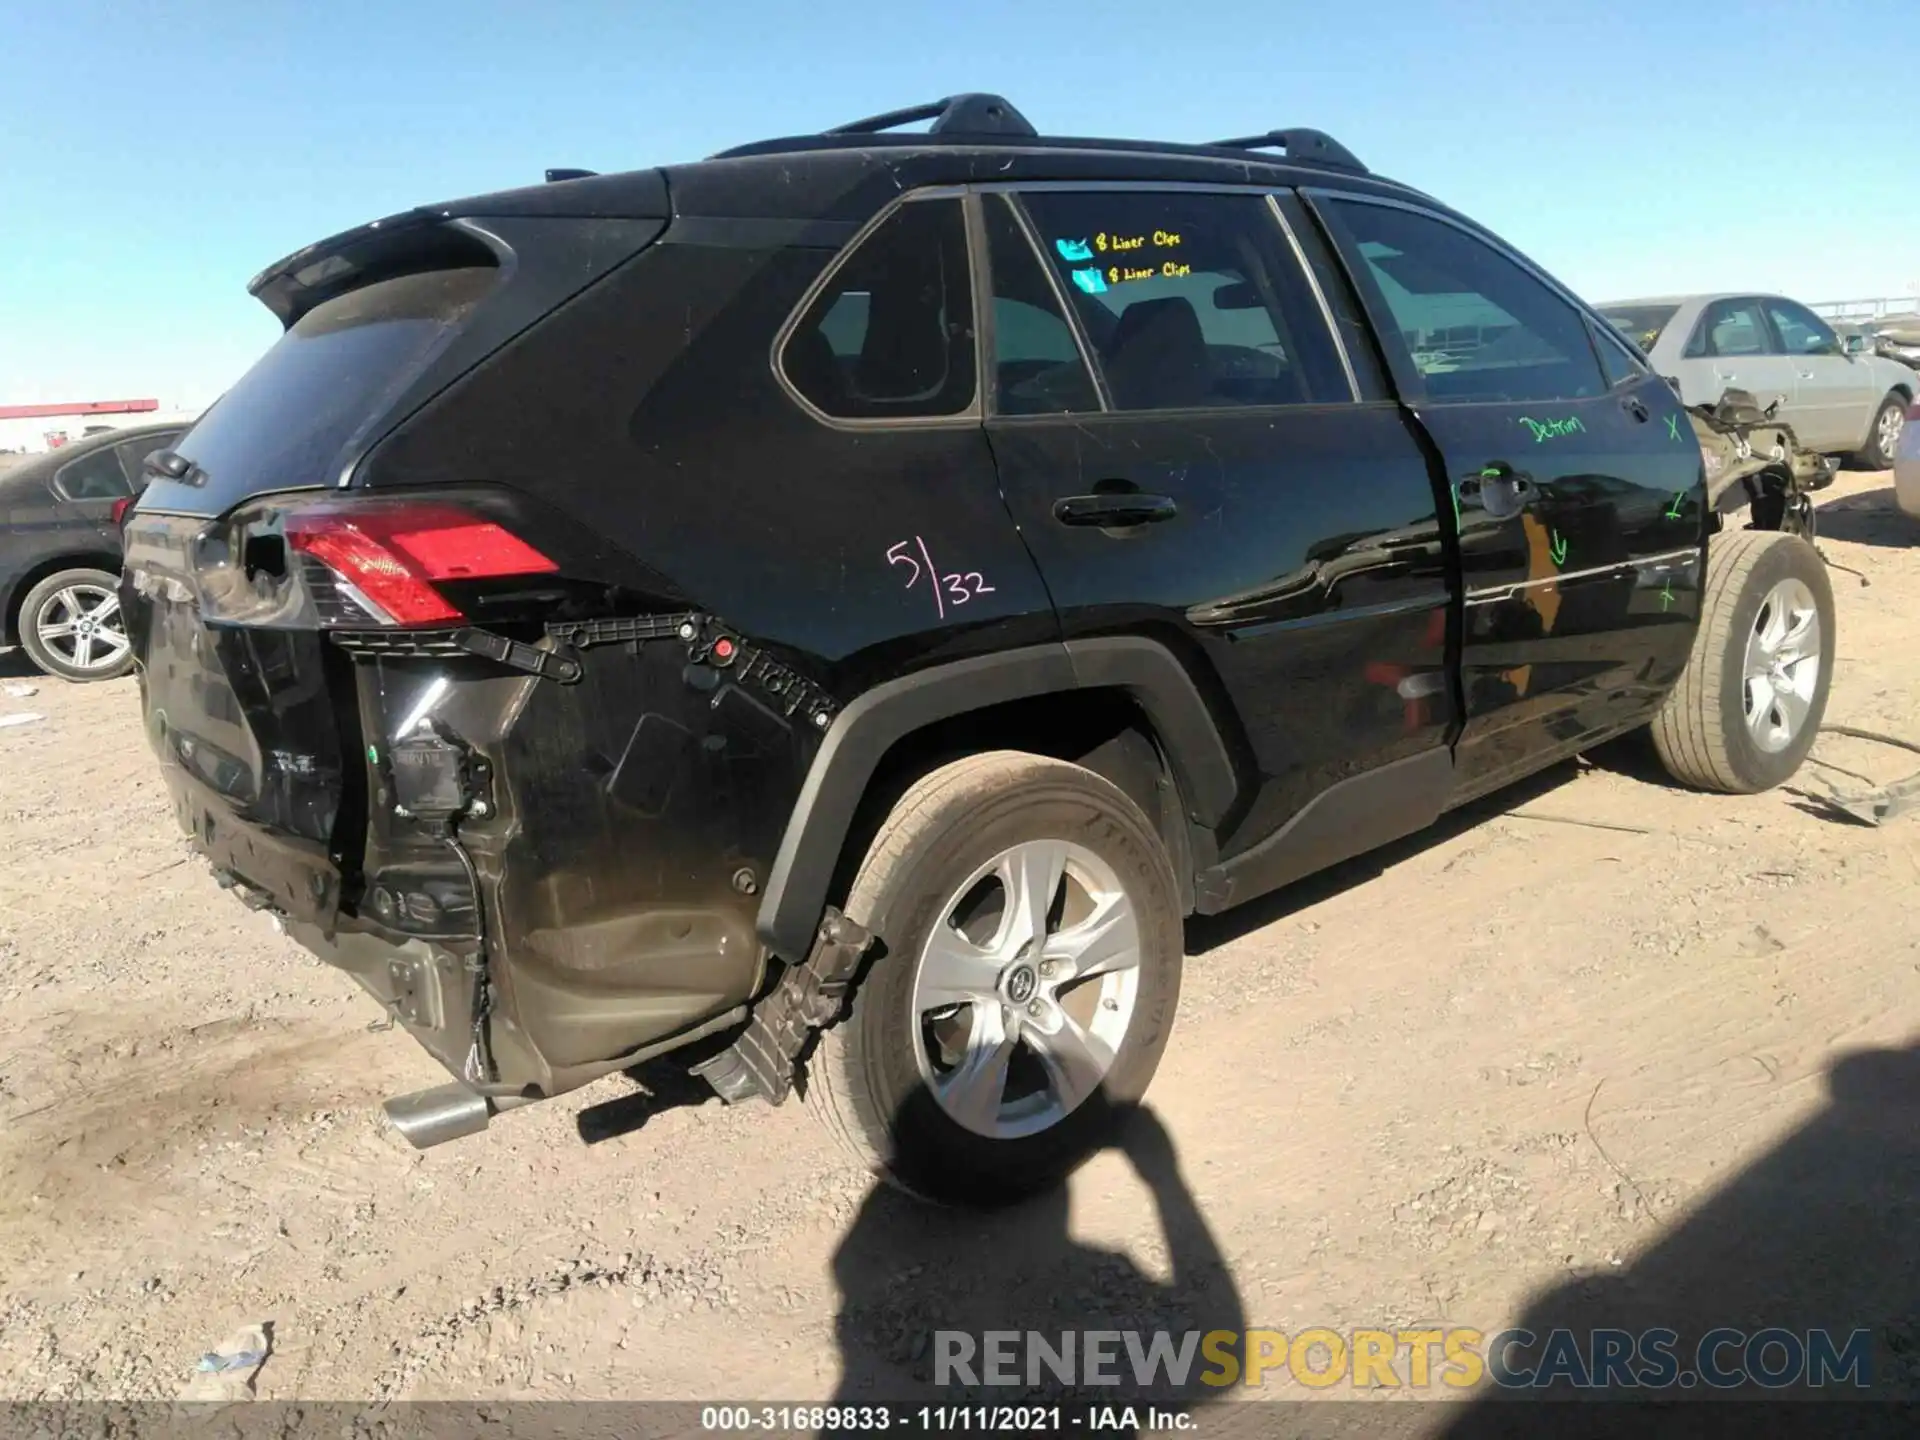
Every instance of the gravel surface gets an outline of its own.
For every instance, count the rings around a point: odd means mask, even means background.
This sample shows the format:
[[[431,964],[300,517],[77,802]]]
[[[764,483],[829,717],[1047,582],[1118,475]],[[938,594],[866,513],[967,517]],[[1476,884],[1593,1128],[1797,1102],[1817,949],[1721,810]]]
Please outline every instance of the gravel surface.
[[[1762,1323],[1875,1329],[1881,1383],[1919,1390],[1920,1028],[1920,814],[1876,828],[1834,822],[1786,790],[1744,800],[1678,791],[1631,745],[1562,767],[1415,840],[1193,929],[1182,1012],[1150,1100],[1172,1143],[1099,1156],[1060,1195],[993,1218],[919,1210],[848,1167],[801,1103],[728,1110],[665,1066],[500,1118],[486,1135],[417,1154],[384,1124],[379,1100],[444,1078],[356,987],[271,932],[184,854],[139,728],[132,681],[80,688],[37,677],[17,652],[0,653],[0,679],[37,688],[0,706],[45,718],[0,730],[0,1398],[172,1398],[203,1353],[245,1324],[271,1323],[274,1347],[255,1384],[260,1398],[822,1398],[883,1392],[929,1372],[932,1329],[1326,1326]],[[1920,531],[1893,512],[1888,476],[1848,474],[1822,498],[1823,548],[1872,584],[1835,573],[1841,650],[1829,721],[1920,738]],[[1817,757],[1882,782],[1912,772],[1920,759],[1860,740],[1825,738]]]

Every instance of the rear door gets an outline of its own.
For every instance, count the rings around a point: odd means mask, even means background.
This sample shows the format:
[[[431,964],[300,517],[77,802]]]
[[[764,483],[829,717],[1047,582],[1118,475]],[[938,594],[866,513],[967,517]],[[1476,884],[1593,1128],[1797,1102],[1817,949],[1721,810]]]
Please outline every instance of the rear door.
[[[1312,194],[1383,337],[1397,384],[1441,454],[1457,503],[1465,598],[1462,668],[1466,716],[1456,753],[1457,801],[1485,791],[1647,713],[1685,661],[1703,532],[1703,461],[1673,392],[1556,286],[1510,251],[1450,217],[1397,201],[1316,191]],[[1440,354],[1424,337],[1467,328],[1479,343]]]
[[[1439,496],[1417,439],[1366,350],[1344,355],[1332,322],[1343,301],[1317,291],[1275,198],[1261,192],[1034,186],[980,197],[992,279],[988,429],[1007,501],[1051,591],[1069,640],[1117,631],[1158,634],[1209,680],[1223,720],[1237,714],[1261,788],[1251,810],[1221,846],[1224,859],[1245,852],[1337,782],[1400,760],[1413,761],[1432,792],[1400,791],[1388,828],[1409,830],[1435,815],[1446,788],[1446,730],[1452,719],[1444,669],[1448,583],[1438,518]],[[1254,891],[1288,879],[1261,859],[1240,884]]]
[[[83,541],[91,548],[118,549],[118,535],[113,524],[113,503],[134,493],[116,447],[102,444],[91,449],[59,468],[52,477],[52,489],[61,503],[57,508],[69,544]]]
[[[1790,420],[1802,442],[1815,449],[1834,451],[1853,449],[1863,441],[1882,395],[1873,382],[1870,367],[1847,356],[1836,333],[1812,312],[1790,300],[1770,296],[1762,302],[1778,352],[1793,368],[1796,387]]]

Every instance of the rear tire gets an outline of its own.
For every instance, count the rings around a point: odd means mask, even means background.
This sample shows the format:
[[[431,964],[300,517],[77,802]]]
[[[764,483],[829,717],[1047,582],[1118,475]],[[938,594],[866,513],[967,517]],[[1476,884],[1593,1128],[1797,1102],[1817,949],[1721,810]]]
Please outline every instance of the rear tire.
[[[1907,413],[1907,402],[1896,393],[1888,396],[1877,412],[1868,433],[1867,442],[1856,458],[1862,467],[1871,470],[1887,470],[1893,467]]]
[[[118,600],[119,575],[91,568],[77,568],[51,574],[29,590],[22,603],[18,623],[21,646],[42,672],[73,683],[115,679],[129,672],[134,662]]]
[[[1654,745],[1668,773],[1688,786],[1728,793],[1753,794],[1779,785],[1796,773],[1818,734],[1829,692],[1836,633],[1831,587],[1824,562],[1808,542],[1782,532],[1742,530],[1718,534],[1710,542],[1699,624],[1685,670],[1650,727]]]
[[[875,954],[847,1019],[824,1034],[810,1067],[810,1105],[862,1164],[913,1194],[942,1203],[1001,1205],[1049,1188],[1114,1138],[1119,1122],[1144,1093],[1163,1053],[1177,1003],[1184,946],[1179,890],[1163,846],[1144,812],[1117,787],[1083,767],[1018,752],[990,752],[947,765],[918,781],[892,810],[859,870],[845,909],[876,935]]]

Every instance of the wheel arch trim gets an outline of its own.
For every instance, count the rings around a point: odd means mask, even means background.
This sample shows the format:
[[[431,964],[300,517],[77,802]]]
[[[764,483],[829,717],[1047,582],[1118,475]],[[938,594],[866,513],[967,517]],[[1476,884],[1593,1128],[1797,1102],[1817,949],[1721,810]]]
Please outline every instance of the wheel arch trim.
[[[1240,777],[1211,712],[1184,666],[1163,644],[1142,637],[1118,636],[1043,645],[932,666],[873,687],[842,709],[810,765],[767,879],[756,923],[760,939],[784,959],[804,958],[826,904],[842,850],[868,786],[894,745],[929,726],[1012,701],[1075,691],[1119,689],[1133,697],[1154,728],[1191,821],[1217,828],[1240,797]]]

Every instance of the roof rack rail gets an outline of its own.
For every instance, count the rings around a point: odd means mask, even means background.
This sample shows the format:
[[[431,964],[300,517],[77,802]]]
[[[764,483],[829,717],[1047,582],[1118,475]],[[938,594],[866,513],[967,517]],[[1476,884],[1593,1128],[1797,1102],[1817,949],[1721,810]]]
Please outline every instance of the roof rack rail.
[[[1004,98],[993,94],[967,93],[853,121],[825,130],[826,135],[875,134],[924,120],[932,120],[931,133],[998,135],[1037,139],[1038,133],[1032,124]]]
[[[546,183],[558,183],[578,179],[595,178],[598,172],[589,169],[571,168],[549,168],[545,170]]]
[[[1344,146],[1322,131],[1308,128],[1295,128],[1283,130],[1273,130],[1263,134],[1209,142],[1213,148],[1244,149],[1283,149],[1290,159],[1306,160],[1352,170],[1363,174],[1370,173],[1365,165]]]

